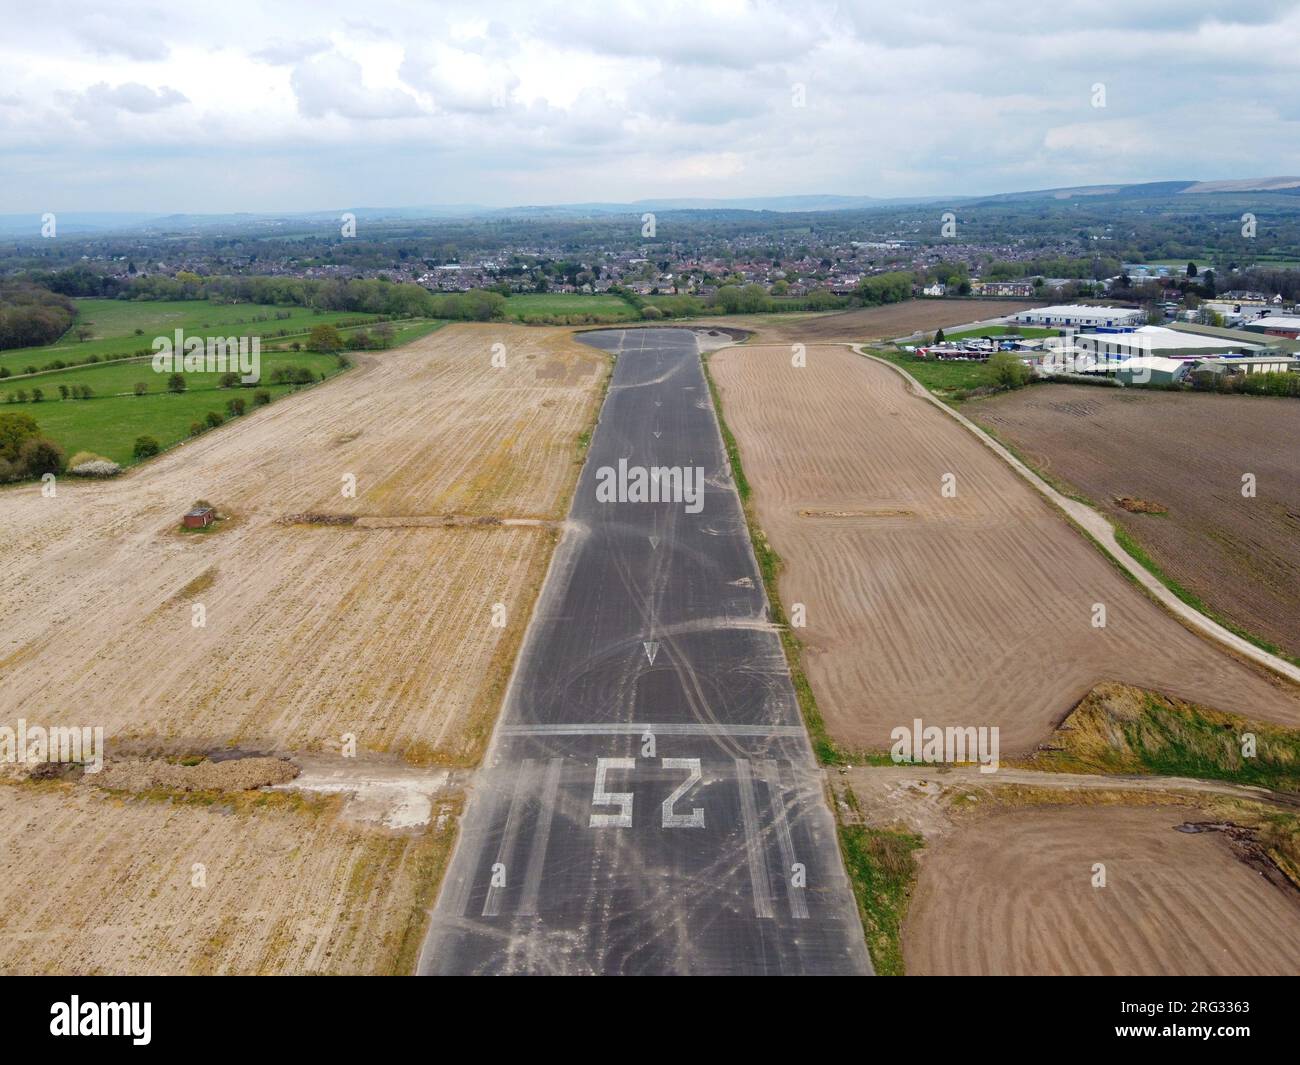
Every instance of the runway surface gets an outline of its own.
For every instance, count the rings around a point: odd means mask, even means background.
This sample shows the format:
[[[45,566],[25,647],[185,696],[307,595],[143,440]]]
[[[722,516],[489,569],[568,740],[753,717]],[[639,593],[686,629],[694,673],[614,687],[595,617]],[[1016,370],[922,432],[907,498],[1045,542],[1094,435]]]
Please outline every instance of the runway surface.
[[[589,449],[569,519],[532,619],[485,764],[478,776],[421,956],[419,971],[426,974],[868,974],[871,970],[854,901],[839,857],[835,828],[766,601],[691,330],[638,329],[589,332],[580,339],[618,355],[611,386]]]

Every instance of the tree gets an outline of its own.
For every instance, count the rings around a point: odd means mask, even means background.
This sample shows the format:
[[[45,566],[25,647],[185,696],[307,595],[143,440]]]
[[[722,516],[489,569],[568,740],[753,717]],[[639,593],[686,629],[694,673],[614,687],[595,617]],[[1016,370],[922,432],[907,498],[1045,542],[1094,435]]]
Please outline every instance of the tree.
[[[986,368],[986,374],[991,384],[1002,388],[1015,389],[1027,385],[1032,375],[1031,369],[1021,359],[1011,352],[997,352],[989,358]]]
[[[44,398],[44,393],[42,389],[38,388],[33,388],[32,393],[32,401],[35,403],[42,402]]]
[[[133,448],[133,456],[139,460],[157,455],[161,449],[159,442],[153,437],[148,435],[142,435],[136,439]]]
[[[20,450],[18,462],[30,477],[40,477],[47,473],[57,474],[62,472],[67,464],[63,450],[54,442],[45,437],[31,437],[24,442]]]
[[[308,348],[320,352],[333,353],[343,349],[344,343],[342,336],[333,325],[324,324],[313,327],[310,332],[307,344]]]
[[[765,312],[771,309],[771,301],[769,295],[762,285],[755,283],[751,283],[744,286],[740,291],[739,309],[744,313],[758,313]]]
[[[0,417],[0,457],[12,462],[17,461],[22,445],[27,439],[37,436],[39,429],[37,422],[29,415],[21,413],[2,413]]]
[[[174,373],[168,377],[168,388],[172,393],[179,394],[185,391],[186,387],[186,383],[182,374],[178,373]]]
[[[941,328],[936,331],[934,342],[936,345],[944,343],[945,339],[945,335],[943,329]]]
[[[240,378],[239,374],[232,372],[222,373],[219,379],[219,387],[225,389],[238,387],[240,383]]]
[[[148,390],[148,386],[146,382],[140,381],[142,382],[136,382],[133,387],[134,394],[137,396],[142,396],[146,394]]]
[[[243,415],[246,409],[246,401],[241,397],[234,397],[227,402],[226,409],[230,416],[235,417]]]
[[[739,286],[733,285],[726,285],[718,288],[714,294],[713,301],[715,307],[723,313],[734,313],[739,309],[741,301],[741,290]]]
[[[1186,276],[1189,278],[1195,278],[1199,272],[1195,262],[1189,261],[1186,268]]]
[[[381,322],[374,327],[372,335],[380,348],[388,348],[391,344],[395,335],[394,327],[389,322]]]
[[[254,392],[253,400],[254,406],[259,406],[269,404],[271,400],[271,396],[269,391],[264,389],[259,389]]]
[[[223,424],[225,419],[221,414],[215,411],[209,411],[205,417],[206,424],[211,428],[216,428]]]

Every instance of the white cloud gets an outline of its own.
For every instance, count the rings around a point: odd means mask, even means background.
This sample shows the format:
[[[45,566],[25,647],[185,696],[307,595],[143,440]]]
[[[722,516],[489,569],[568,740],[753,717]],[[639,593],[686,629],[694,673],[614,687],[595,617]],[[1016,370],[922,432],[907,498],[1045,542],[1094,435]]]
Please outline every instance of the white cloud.
[[[265,46],[252,52],[252,58],[271,65],[290,65],[325,51],[331,47],[329,39],[315,38],[314,39],[294,40],[275,39]]]
[[[958,0],[884,9],[877,3],[827,0],[614,0],[598,8],[544,0],[447,0],[431,6],[376,0],[361,10],[348,0],[155,7],[155,0],[118,0],[111,13],[89,0],[49,0],[53,18],[10,21],[0,42],[0,168],[7,174],[0,211],[27,209],[63,188],[82,208],[253,209],[343,203],[518,202],[831,192],[889,195],[993,192],[1064,184],[1300,172],[1300,141],[1292,58],[1300,52],[1300,5],[1282,0],[1187,0],[1173,8],[1100,0],[1083,7],[1026,5],[1018,0]],[[237,184],[222,178],[226,161],[238,153],[257,162]],[[1107,108],[1091,107],[1091,86],[1107,85]],[[174,179],[177,158],[197,163],[184,183]],[[791,106],[794,83],[805,85],[806,107]]]
[[[422,114],[420,105],[411,94],[398,88],[371,87],[364,83],[362,65],[336,52],[307,58],[294,68],[290,81],[301,113],[309,117],[320,117],[332,114],[348,119],[367,121],[378,119],[408,118]]]
[[[81,114],[94,115],[106,111],[118,110],[140,115],[152,114],[187,102],[186,96],[173,88],[166,86],[154,89],[137,82],[127,82],[113,87],[105,82],[99,82],[86,89],[81,95],[76,108]]]

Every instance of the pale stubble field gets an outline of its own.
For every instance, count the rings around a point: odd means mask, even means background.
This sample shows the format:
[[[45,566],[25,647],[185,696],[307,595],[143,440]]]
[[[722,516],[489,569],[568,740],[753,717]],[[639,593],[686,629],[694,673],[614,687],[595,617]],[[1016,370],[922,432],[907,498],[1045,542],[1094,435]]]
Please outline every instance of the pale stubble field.
[[[0,491],[0,722],[103,726],[110,756],[127,750],[168,758],[228,750],[333,756],[354,735],[359,760],[469,767],[482,753],[524,628],[580,467],[580,436],[594,421],[607,364],[560,330],[454,325],[392,353],[362,357],[350,373],[188,443],[114,482],[60,482],[52,500],[30,485]],[[0,883],[0,971],[387,971],[414,940],[454,829],[455,817],[412,831],[365,827],[340,817],[340,801],[209,795],[178,802],[166,794],[107,792],[85,779],[2,785],[5,874]],[[178,533],[180,515],[199,497],[231,516],[212,533]],[[356,525],[283,522],[301,515],[357,517]],[[371,899],[376,874],[393,879],[393,893]],[[205,865],[207,888],[190,887],[193,863]],[[539,519],[547,524],[502,527],[495,518]],[[496,343],[505,344],[505,367],[490,362]],[[355,498],[342,493],[346,475],[355,476]],[[494,605],[503,605],[505,625],[493,626]],[[448,527],[438,520],[448,515],[471,520]]]

